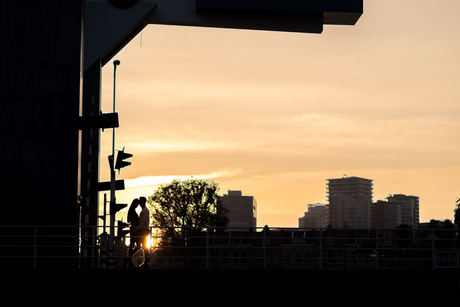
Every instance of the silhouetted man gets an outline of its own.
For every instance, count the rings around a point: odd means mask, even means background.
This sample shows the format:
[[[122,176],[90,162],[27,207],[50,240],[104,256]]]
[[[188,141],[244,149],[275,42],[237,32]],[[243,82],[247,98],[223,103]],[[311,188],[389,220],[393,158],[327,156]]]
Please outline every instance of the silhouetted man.
[[[149,264],[149,257],[150,255],[148,246],[147,248],[147,243],[148,237],[150,233],[149,228],[150,222],[149,211],[147,207],[146,206],[146,198],[142,196],[139,199],[140,203],[139,203],[142,209],[140,213],[139,220],[139,230],[140,234],[142,237],[142,242],[145,255],[145,261],[144,265],[148,266]]]

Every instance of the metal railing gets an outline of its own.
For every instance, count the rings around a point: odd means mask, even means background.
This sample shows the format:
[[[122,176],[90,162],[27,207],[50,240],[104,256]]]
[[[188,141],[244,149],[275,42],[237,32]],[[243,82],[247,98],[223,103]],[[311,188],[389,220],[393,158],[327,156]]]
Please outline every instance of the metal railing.
[[[150,227],[149,231],[152,244],[143,252],[139,249],[132,251],[137,253],[130,257],[130,235],[114,236],[114,246],[109,246],[109,234],[100,233],[101,227],[87,227],[82,234],[80,227],[62,226],[0,226],[0,267],[7,268],[77,267],[84,268],[122,268],[130,265],[136,267],[143,263],[145,267],[163,269],[189,268],[212,269],[261,269],[350,270],[363,269],[359,264],[366,261],[372,264],[368,269],[402,269],[400,263],[411,263],[410,269],[421,270],[459,269],[458,257],[460,244],[457,229],[409,229],[406,237],[398,237],[395,229],[339,229],[259,228],[255,229],[239,228],[226,229],[220,228],[197,229],[183,228]],[[410,255],[390,251],[397,245],[400,251],[406,251],[410,248]],[[359,255],[358,250],[362,250],[366,245],[364,258]]]

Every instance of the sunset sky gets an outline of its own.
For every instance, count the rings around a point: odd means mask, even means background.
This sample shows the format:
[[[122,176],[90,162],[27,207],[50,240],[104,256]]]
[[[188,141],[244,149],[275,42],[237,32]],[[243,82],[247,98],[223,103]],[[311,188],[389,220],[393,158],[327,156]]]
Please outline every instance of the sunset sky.
[[[459,195],[460,151],[460,18],[460,2],[456,0],[367,0],[364,4],[364,13],[355,26],[325,26],[322,34],[311,34],[150,25],[116,56],[122,63],[117,69],[116,108],[120,118],[120,128],[116,129],[116,148],[133,154],[132,166],[122,169],[117,179],[125,179],[127,190],[117,192],[117,203],[130,203],[133,197],[152,195],[158,184],[170,182],[174,179],[205,178],[219,183],[223,194],[230,190],[242,190],[243,194],[255,196],[258,204],[258,226],[295,227],[310,203],[326,203],[326,178],[341,178],[345,174],[374,180],[374,201],[396,193],[420,196],[420,221],[452,218],[455,201]],[[113,99],[113,65],[111,60],[103,69],[102,112],[111,112]],[[107,130],[102,134],[101,165],[101,181],[110,180],[107,157],[111,152],[112,132]]]

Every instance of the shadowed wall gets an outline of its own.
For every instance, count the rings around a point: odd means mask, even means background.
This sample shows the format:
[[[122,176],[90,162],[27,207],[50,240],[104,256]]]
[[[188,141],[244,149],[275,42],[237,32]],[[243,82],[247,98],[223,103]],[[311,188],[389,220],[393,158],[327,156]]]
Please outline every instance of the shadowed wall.
[[[78,133],[76,122],[79,115],[80,57],[82,0],[56,1],[25,1],[3,0],[0,4],[0,37],[2,44],[0,51],[0,137],[1,147],[0,154],[2,181],[1,189],[2,209],[0,216],[0,225],[78,225],[77,189],[78,183]],[[44,245],[64,245],[69,247],[54,249],[39,249],[37,253],[72,255],[78,255],[77,229],[49,228],[41,233],[51,235],[71,234],[74,238],[41,238],[37,243]],[[9,231],[19,234],[30,234],[34,231],[26,227],[8,228],[2,227],[1,232]],[[75,267],[77,263],[77,258],[60,260],[60,265]],[[47,261],[43,260],[36,265],[40,267],[54,266],[58,260]],[[29,267],[32,260],[25,258],[14,260],[22,262],[24,266]],[[14,244],[29,243],[30,239],[16,238]],[[25,256],[30,252],[24,251]]]

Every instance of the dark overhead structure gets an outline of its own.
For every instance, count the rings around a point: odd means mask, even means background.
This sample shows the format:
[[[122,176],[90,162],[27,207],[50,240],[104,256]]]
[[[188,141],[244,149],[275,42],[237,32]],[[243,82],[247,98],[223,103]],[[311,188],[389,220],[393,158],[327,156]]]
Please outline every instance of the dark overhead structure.
[[[100,90],[101,68],[148,24],[177,25],[313,33],[321,33],[325,24],[354,25],[363,12],[363,0],[290,0],[286,1],[238,0],[157,0],[49,0],[45,1],[25,0],[1,0],[0,5],[0,36],[2,43],[0,50],[0,139],[2,146],[0,153],[2,181],[2,213],[0,217],[0,234],[30,235],[37,231],[34,225],[48,225],[38,231],[45,237],[37,240],[21,237],[5,244],[28,246],[35,243],[34,248],[20,250],[24,257],[4,260],[4,267],[79,267],[80,239],[79,225],[85,226],[82,238],[90,238],[89,245],[96,234],[88,225],[97,225],[98,207],[98,191],[107,189],[107,183],[99,183],[99,160],[107,161],[99,158],[99,136],[101,128],[115,127],[110,121],[118,123],[116,115],[100,115]],[[92,268],[95,249],[83,249],[88,253],[87,266]],[[18,249],[0,248],[0,254],[18,253]]]
[[[85,40],[87,44],[85,50],[85,70],[94,63],[96,56],[102,60],[102,67],[127,43],[148,24],[157,24],[187,26],[261,30],[312,33],[321,33],[324,25],[354,25],[363,13],[363,0],[285,0],[281,1],[269,0],[156,0],[128,0],[110,1],[86,0],[85,17],[86,36]]]
[[[79,209],[77,205],[78,183],[79,131],[77,127],[80,104],[80,71],[82,20],[82,0],[52,1],[29,1],[1,0],[0,5],[0,35],[2,47],[0,51],[0,126],[0,162],[2,210],[0,217],[0,235],[17,235],[21,237],[2,238],[0,252],[1,256],[16,255],[11,258],[2,258],[0,267],[78,267],[78,237]],[[38,248],[14,248],[15,244]],[[34,228],[33,225],[48,225],[48,228]]]

